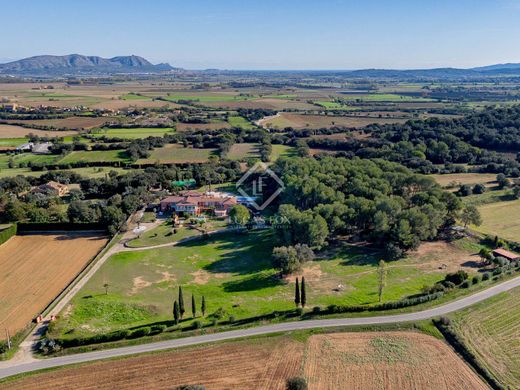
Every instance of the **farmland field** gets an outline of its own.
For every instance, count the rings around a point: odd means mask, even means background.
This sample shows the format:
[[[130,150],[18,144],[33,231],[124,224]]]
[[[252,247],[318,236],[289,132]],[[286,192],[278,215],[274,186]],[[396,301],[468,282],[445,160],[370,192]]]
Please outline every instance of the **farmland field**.
[[[262,122],[263,127],[274,127],[282,129],[286,127],[301,128],[314,128],[340,126],[351,127],[363,127],[375,123],[383,124],[388,123],[401,123],[406,121],[405,119],[383,118],[352,117],[338,116],[312,115],[306,115],[290,113],[282,113],[272,119]]]
[[[221,308],[230,315],[241,318],[293,308],[294,276],[280,280],[277,271],[272,267],[270,256],[274,243],[270,231],[261,231],[245,235],[223,234],[202,241],[194,241],[176,246],[150,250],[119,253],[111,257],[73,299],[71,309],[56,323],[56,336],[90,334],[99,330],[117,329],[171,319],[171,304],[175,287],[183,284],[186,294],[193,294],[197,297],[206,296],[209,314]],[[301,274],[305,276],[308,287],[308,306],[336,304],[372,304],[378,301],[376,272],[380,253],[360,248],[346,246],[328,254],[327,259],[320,258],[305,265]],[[441,280],[447,272],[452,272],[474,258],[470,253],[445,243],[426,243],[415,253],[397,263],[388,265],[388,284],[383,297],[385,301],[396,300],[405,296],[418,293],[426,286]],[[110,284],[111,292],[108,296],[102,293],[105,282]],[[440,264],[448,264],[447,269],[440,269]]]
[[[296,376],[304,376],[312,389],[413,389],[426,388],[439,390],[458,389],[486,389],[487,387],[475,373],[443,342],[430,336],[412,332],[375,332],[371,333],[338,333],[314,335],[307,338],[287,335],[230,342],[215,345],[185,348],[180,350],[92,363],[38,374],[0,384],[0,388],[15,387],[19,389],[66,388],[72,384],[75,389],[86,389],[94,387],[101,389],[133,389],[137,388],[158,389],[168,389],[187,384],[202,384],[208,389],[285,389],[286,379]]]
[[[211,155],[216,151],[214,149],[185,148],[181,145],[177,144],[169,144],[159,148],[155,149],[148,158],[138,160],[137,163],[142,164],[151,164],[158,161],[161,163],[194,163],[207,161]]]
[[[244,118],[239,116],[230,116],[228,119],[230,126],[245,129],[253,129],[256,127]]]
[[[516,288],[481,303],[454,315],[453,325],[459,334],[463,336],[465,342],[477,356],[483,365],[488,368],[501,384],[510,388],[517,388],[520,381],[520,288]]]
[[[260,158],[259,150],[259,144],[253,143],[234,143],[231,147],[229,152],[227,158],[234,160],[241,160],[249,158],[256,158],[256,159]]]
[[[91,134],[97,137],[103,136],[130,139],[142,138],[151,137],[161,137],[165,134],[174,132],[172,128],[104,128],[93,130]]]
[[[452,184],[460,185],[469,184],[473,185],[479,183],[489,186],[496,184],[496,174],[478,173],[457,173],[453,174],[437,174],[431,175],[435,180],[438,184],[444,187],[448,186]]]
[[[520,200],[508,200],[485,204],[478,206],[482,219],[482,225],[476,228],[478,230],[482,232],[493,236],[497,235],[504,238],[515,241],[520,241]]]
[[[125,150],[109,150],[105,151],[74,151],[68,154],[57,162],[61,164],[66,164],[80,162],[85,162],[89,163],[98,162],[106,162],[117,161],[124,162],[128,161]]]
[[[19,138],[25,137],[31,133],[37,135],[41,137],[61,137],[77,135],[78,133],[75,131],[52,131],[33,129],[15,125],[0,124],[0,139]]]
[[[22,123],[28,125],[35,125],[52,126],[57,128],[78,129],[88,129],[94,127],[100,126],[105,123],[115,118],[111,117],[102,117],[84,116],[80,117],[76,116],[72,116],[67,118],[51,119],[20,120],[12,120],[15,122]]]
[[[9,329],[12,335],[22,329],[61,292],[106,243],[106,239],[99,235],[74,233],[64,234],[46,234],[15,236],[0,246],[0,268],[2,272],[0,280],[0,294],[2,301],[0,308],[0,327]],[[4,337],[3,331],[0,338]]]

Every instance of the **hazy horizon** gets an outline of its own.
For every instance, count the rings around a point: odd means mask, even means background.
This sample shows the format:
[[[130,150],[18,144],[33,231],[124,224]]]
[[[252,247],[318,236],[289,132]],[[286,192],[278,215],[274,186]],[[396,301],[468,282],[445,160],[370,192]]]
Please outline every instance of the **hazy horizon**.
[[[347,70],[372,68],[390,69],[469,68],[494,64],[520,62],[520,44],[517,38],[520,34],[520,0],[463,0],[455,2],[426,0],[422,2],[399,0],[392,2],[369,0],[361,3],[347,0],[326,0],[317,4],[308,0],[264,1],[260,2],[231,0],[216,2],[205,0],[189,2],[158,0],[146,6],[141,2],[117,0],[106,1],[94,0],[76,9],[63,0],[53,0],[43,3],[33,0],[18,3],[6,3],[3,7],[4,15],[23,15],[23,29],[19,17],[3,20],[4,31],[16,31],[14,39],[0,41],[0,63],[43,54],[62,55],[73,53],[106,57],[135,54],[143,57],[154,63],[167,62],[173,66],[189,69],[270,70]]]

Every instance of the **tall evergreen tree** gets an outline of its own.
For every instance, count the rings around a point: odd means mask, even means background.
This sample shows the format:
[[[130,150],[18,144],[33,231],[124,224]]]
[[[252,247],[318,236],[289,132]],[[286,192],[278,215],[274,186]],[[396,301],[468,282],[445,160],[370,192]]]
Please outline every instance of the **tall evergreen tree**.
[[[306,301],[306,294],[305,283],[305,279],[302,275],[301,286],[301,303],[302,307],[305,307]]]
[[[180,312],[179,305],[177,301],[175,301],[174,304],[173,310],[174,320],[175,324],[178,324],[180,319]]]
[[[295,297],[294,301],[296,305],[296,307],[298,307],[300,303],[300,291],[299,282],[298,278],[296,278],[295,289]]]
[[[182,319],[183,316],[185,312],[185,309],[183,295],[182,286],[179,286],[179,295],[178,293],[179,304],[180,318]]]
[[[378,295],[380,304],[382,302],[383,290],[386,285],[386,281],[387,273],[386,266],[384,260],[380,260],[378,268]]]
[[[204,318],[206,311],[206,303],[205,298],[206,297],[202,296],[201,309],[202,315]]]
[[[196,316],[196,304],[194,296],[194,294],[192,294],[191,304],[192,308],[192,313],[194,319]]]

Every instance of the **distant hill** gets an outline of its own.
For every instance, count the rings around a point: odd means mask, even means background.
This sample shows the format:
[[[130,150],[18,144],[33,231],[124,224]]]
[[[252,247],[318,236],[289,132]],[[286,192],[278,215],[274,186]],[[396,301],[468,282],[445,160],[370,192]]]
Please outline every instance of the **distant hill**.
[[[96,56],[87,56],[76,54],[57,56],[48,55],[36,56],[15,61],[3,64],[0,64],[0,74],[25,75],[70,75],[93,74],[137,73],[158,73],[168,71],[175,69],[168,64],[161,64],[155,65],[143,58],[135,55],[114,57],[108,59]]]
[[[503,64],[498,64],[480,67],[476,67],[471,69],[477,71],[483,72],[482,71],[486,72],[487,71],[499,71],[512,70],[516,70],[520,69],[520,63],[507,63]]]

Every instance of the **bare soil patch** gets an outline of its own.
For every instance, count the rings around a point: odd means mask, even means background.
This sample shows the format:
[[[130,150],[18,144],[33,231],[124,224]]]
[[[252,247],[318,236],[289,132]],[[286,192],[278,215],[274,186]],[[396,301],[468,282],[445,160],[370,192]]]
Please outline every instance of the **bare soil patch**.
[[[208,389],[285,389],[285,383],[288,378],[296,376],[305,376],[311,389],[389,389],[393,390],[422,389],[488,389],[481,380],[444,342],[427,335],[411,332],[375,332],[371,333],[345,333],[314,335],[306,341],[297,341],[289,335],[232,342],[208,346],[194,347],[174,351],[92,363],[33,375],[11,382],[0,384],[0,388],[35,389],[115,389],[171,389],[184,384],[202,384]]]
[[[0,124],[0,138],[6,139],[11,138],[22,138],[27,136],[31,133],[37,135],[41,137],[60,137],[77,135],[78,133],[75,131],[47,131],[35,129],[14,125]]]

